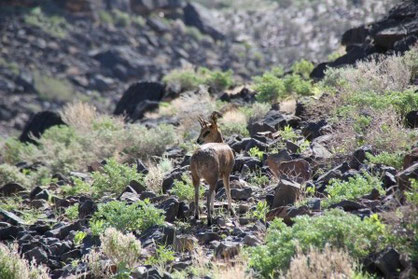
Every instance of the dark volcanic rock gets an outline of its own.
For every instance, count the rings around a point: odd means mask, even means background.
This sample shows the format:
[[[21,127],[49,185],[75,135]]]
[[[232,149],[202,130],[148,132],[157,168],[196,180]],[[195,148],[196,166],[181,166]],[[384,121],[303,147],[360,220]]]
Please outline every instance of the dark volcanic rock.
[[[277,186],[275,190],[275,194],[272,206],[272,208],[275,208],[283,206],[292,205],[295,203],[300,193],[300,184],[290,181],[282,179],[281,179],[278,186]]]
[[[49,111],[45,111],[37,113],[31,119],[26,125],[24,129],[19,138],[20,141],[25,142],[30,142],[35,143],[35,141],[29,137],[32,135],[38,138],[43,134],[43,132],[47,129],[53,126],[60,125],[65,125],[59,114]]]
[[[130,0],[130,7],[133,12],[143,15],[146,15],[152,12],[172,10],[174,9],[181,8],[184,2],[183,0]]]
[[[26,222],[19,217],[13,213],[0,208],[0,222],[6,222],[12,225],[22,225]]]
[[[252,195],[252,189],[248,187],[246,188],[240,189],[236,188],[232,188],[231,191],[231,195],[232,199],[237,200],[244,200],[244,201],[249,199]]]
[[[136,120],[142,118],[144,113],[150,109],[154,109],[156,107],[154,105],[148,106],[155,103],[158,108],[158,103],[162,98],[165,92],[164,87],[161,83],[153,82],[138,82],[131,85],[125,93],[117,104],[114,113],[116,115],[125,115],[132,120]],[[149,101],[154,101],[154,103],[147,102]]]
[[[400,190],[404,190],[409,188],[410,186],[410,179],[418,179],[418,162],[415,163],[406,169],[398,173],[396,176]]]
[[[221,242],[215,250],[215,257],[221,259],[231,259],[235,257],[239,253],[240,249],[241,248],[239,243],[231,242],[225,241],[227,242]]]
[[[170,198],[164,201],[156,207],[165,211],[165,221],[172,223],[174,222],[178,214],[179,208],[179,203],[177,199],[173,197]]]
[[[275,218],[282,218],[284,222],[288,225],[290,225],[293,223],[291,219],[297,216],[309,214],[309,210],[306,206],[298,207],[300,208],[285,206],[280,206],[282,207],[275,208],[270,211],[266,214],[266,219],[267,221],[271,221]]]
[[[38,263],[46,263],[48,260],[48,256],[44,249],[43,249],[40,247],[36,247],[28,251],[24,254],[25,258],[29,260],[34,260]]]
[[[159,226],[155,225],[151,227],[142,232],[139,238],[143,247],[146,247],[156,242],[160,244],[171,245],[173,244],[176,233],[175,228],[172,226]]]
[[[201,32],[209,35],[216,40],[223,40],[226,36],[216,28],[216,21],[210,16],[211,12],[201,5],[196,3],[188,3],[183,10],[184,14],[184,22],[186,25],[193,26],[200,30]]]
[[[9,196],[9,195],[17,193],[25,190],[26,189],[22,186],[16,183],[8,183],[1,187],[0,190],[0,195]]]

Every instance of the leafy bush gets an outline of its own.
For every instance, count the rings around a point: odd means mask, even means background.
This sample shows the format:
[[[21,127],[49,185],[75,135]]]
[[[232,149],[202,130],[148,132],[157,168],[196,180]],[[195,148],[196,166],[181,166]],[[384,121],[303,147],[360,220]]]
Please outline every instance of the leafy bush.
[[[256,206],[255,210],[251,213],[252,217],[261,220],[266,221],[266,215],[269,209],[268,205],[266,201],[259,201],[256,205]]]
[[[182,91],[193,90],[197,89],[199,85],[205,85],[209,86],[218,92],[224,90],[228,88],[234,84],[233,73],[231,70],[225,72],[217,70],[213,71],[203,67],[201,67],[196,70],[188,69],[173,70],[163,78],[163,82],[164,82],[172,86],[179,85]]]
[[[385,193],[380,180],[376,177],[366,173],[361,174],[363,175],[357,175],[348,179],[348,181],[343,181],[335,179],[332,179],[326,189],[328,194],[328,198],[324,202],[324,206],[328,206],[332,204],[337,203],[343,200],[354,200],[370,193],[373,189],[377,189],[381,195]]]
[[[101,171],[97,171],[92,173],[93,181],[92,187],[96,190],[98,194],[102,194],[108,192],[117,194],[121,194],[122,192],[132,180],[139,182],[143,182],[143,174],[138,173],[135,166],[130,167],[123,164],[118,163],[115,159],[109,159],[105,165],[103,166]]]
[[[39,93],[39,97],[43,100],[48,101],[53,101],[64,102],[73,100],[77,97],[77,93],[71,83],[66,80],[50,76],[43,73],[39,71],[33,71],[34,86]]]
[[[21,258],[19,254],[17,245],[15,245],[10,248],[0,242],[0,278],[5,279],[20,279],[24,278],[31,279],[50,279],[46,268],[42,266],[38,266],[33,262],[29,263],[26,259]]]
[[[1,164],[0,167],[0,187],[8,183],[17,183],[23,185],[21,186],[26,186],[30,185],[29,179],[22,173],[20,171],[17,167],[7,164]]]
[[[79,204],[77,203],[73,205],[68,207],[65,211],[65,213],[68,219],[72,221],[76,220],[78,219],[79,211]]]
[[[180,200],[193,201],[194,199],[195,190],[190,177],[184,174],[181,180],[176,180],[174,181],[174,185],[171,190],[171,194],[176,195]],[[199,190],[199,194],[200,198],[202,196],[204,192],[204,188],[200,186]]]
[[[156,250],[155,255],[147,259],[145,263],[148,265],[164,265],[175,260],[174,253],[175,252],[163,245],[159,245]]]
[[[264,152],[260,150],[259,149],[258,147],[252,147],[248,152],[251,157],[254,157],[260,160],[260,162],[263,158],[264,154]]]
[[[65,185],[61,187],[61,189],[66,196],[70,196],[82,194],[86,194],[91,193],[92,189],[91,185],[85,182],[81,179],[77,177],[73,177],[72,179],[73,181],[73,185]]]
[[[327,211],[321,216],[316,217],[300,216],[293,218],[295,222],[292,227],[288,227],[279,219],[274,220],[268,230],[265,244],[249,249],[250,260],[249,265],[266,278],[275,277],[288,268],[292,258],[296,253],[298,247],[304,254],[312,247],[322,250],[328,245],[333,248],[340,249],[345,249],[354,259],[362,259],[367,256],[370,252],[376,251],[385,245],[385,227],[379,220],[376,215],[370,217],[363,220],[359,217],[337,209]]]
[[[292,71],[296,74],[297,74],[301,76],[305,79],[309,79],[310,74],[314,68],[314,64],[306,60],[303,59],[298,62],[294,63],[292,67]]]
[[[66,37],[69,29],[69,25],[65,18],[57,15],[50,16],[46,13],[39,7],[33,9],[27,14],[26,14],[24,19],[25,23],[35,26],[39,28],[50,35],[62,39]]]
[[[397,169],[401,169],[403,164],[403,159],[404,155],[401,153],[393,153],[385,152],[385,151],[375,155],[373,155],[369,153],[366,154],[366,157],[369,162],[373,164],[382,164],[387,166],[391,166]]]
[[[98,209],[94,214],[90,222],[90,226],[95,226],[97,232],[105,229],[109,227],[113,227],[123,232],[138,230],[142,231],[154,225],[160,225],[164,224],[164,219],[163,211],[154,207],[148,200],[142,201],[140,200],[128,206],[125,202],[117,201],[113,201],[103,204],[99,204]]]

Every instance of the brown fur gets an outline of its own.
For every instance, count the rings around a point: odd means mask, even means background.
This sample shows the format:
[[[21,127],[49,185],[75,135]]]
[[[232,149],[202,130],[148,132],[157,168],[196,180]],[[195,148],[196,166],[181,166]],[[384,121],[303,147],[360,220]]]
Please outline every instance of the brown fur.
[[[201,125],[201,132],[197,141],[201,145],[194,153],[191,158],[191,166],[190,164],[193,184],[195,188],[195,218],[199,219],[199,194],[200,180],[203,179],[209,184],[209,193],[207,197],[208,225],[211,225],[212,221],[211,217],[213,209],[214,199],[216,184],[219,178],[222,177],[228,200],[228,208],[232,214],[231,199],[229,177],[234,165],[234,155],[232,150],[227,144],[223,143],[223,137],[217,125],[217,118],[220,113],[214,112],[211,116],[211,121],[208,122],[199,117],[199,122]]]

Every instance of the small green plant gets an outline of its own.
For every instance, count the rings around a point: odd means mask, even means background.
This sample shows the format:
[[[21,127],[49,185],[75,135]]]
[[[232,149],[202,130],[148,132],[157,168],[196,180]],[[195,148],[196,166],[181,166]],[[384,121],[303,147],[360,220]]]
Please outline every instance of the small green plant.
[[[81,245],[81,244],[86,236],[87,236],[87,233],[82,231],[77,231],[77,232],[74,237],[74,244],[77,246]]]
[[[268,176],[262,173],[260,169],[257,169],[256,171],[252,173],[249,179],[249,183],[252,184],[263,187],[270,184],[271,180],[272,179]]]
[[[40,98],[46,101],[60,101],[65,102],[73,100],[77,95],[73,86],[68,81],[52,77],[39,71],[33,71],[33,75],[35,87],[39,94]]]
[[[61,189],[63,192],[65,196],[72,196],[76,195],[85,194],[91,193],[91,187],[88,183],[84,181],[80,178],[76,177],[72,177],[73,183],[73,185],[65,185],[61,187]]]
[[[235,135],[239,135],[243,137],[247,137],[250,135],[248,130],[247,127],[247,123],[242,123],[226,122],[222,122],[220,126],[220,128],[224,136],[231,136],[235,134]]]
[[[132,167],[119,163],[113,158],[108,160],[106,164],[103,167],[101,171],[97,171],[92,173],[93,181],[92,187],[96,190],[98,194],[102,194],[106,192],[120,194],[132,180],[143,182],[143,175],[136,171],[136,167]]]
[[[30,185],[30,182],[26,175],[21,172],[20,171],[17,167],[7,164],[1,164],[0,167],[0,187],[8,183],[15,183],[19,184],[23,186],[27,186]]]
[[[291,227],[287,227],[281,219],[274,219],[268,230],[265,244],[249,249],[248,253],[250,258],[249,265],[261,275],[265,278],[275,278],[282,272],[286,271],[293,257],[296,253],[298,247],[305,254],[309,249],[314,248],[322,249],[328,245],[333,248],[346,250],[354,259],[364,259],[370,252],[377,251],[386,245],[386,230],[384,225],[380,221],[376,214],[363,220],[359,217],[337,209],[333,209],[325,212],[323,215],[317,217],[299,216],[293,219],[294,223]]]
[[[113,227],[123,232],[131,232],[137,230],[142,231],[154,225],[164,225],[164,219],[163,210],[155,208],[148,200],[140,200],[130,205],[120,201],[113,201],[103,204],[99,204],[98,209],[94,214],[90,222],[91,229],[94,227],[95,232],[102,230],[102,231],[109,227]],[[102,223],[97,221],[104,221]]]
[[[309,79],[310,74],[314,68],[314,64],[306,60],[303,59],[298,62],[294,63],[292,67],[292,71],[296,74],[298,74],[301,76],[305,79]]]
[[[385,151],[375,155],[373,155],[369,153],[366,154],[366,157],[369,162],[373,164],[382,164],[387,166],[391,166],[397,169],[401,169],[403,164],[403,157],[404,157],[402,153],[390,153]]]
[[[252,217],[261,220],[266,221],[266,215],[269,209],[268,205],[266,201],[259,201],[256,205],[256,206],[255,210],[251,213]]]
[[[65,211],[65,213],[67,217],[70,221],[74,221],[78,219],[79,213],[79,204],[77,203],[73,205],[68,207]]]
[[[248,152],[251,157],[254,157],[260,160],[261,161],[262,161],[264,156],[264,152],[258,149],[260,148],[256,147],[253,147],[248,151],[250,152]]]
[[[65,18],[60,16],[55,15],[51,16],[43,12],[43,11],[40,7],[36,7],[26,14],[24,19],[26,23],[37,27],[52,36],[62,39],[66,37],[68,33],[69,25]]]
[[[163,266],[170,262],[174,261],[175,257],[174,256],[174,251],[163,245],[158,245],[156,249],[155,255],[152,256],[148,258],[145,262],[145,264],[150,265],[158,265]]]
[[[292,127],[288,125],[287,125],[283,128],[284,129],[280,131],[280,135],[282,140],[288,140],[286,141],[296,142],[298,138],[298,135],[297,135]]]
[[[191,69],[187,69],[173,70],[163,78],[164,82],[170,85],[176,85],[180,86],[182,91],[193,90],[197,89],[199,85],[205,85],[209,86],[216,91],[219,92],[228,88],[234,84],[233,73],[231,70],[223,72],[224,71],[215,70],[213,71],[203,67],[200,67],[195,71]]]
[[[370,193],[374,189],[378,190],[381,195],[385,193],[381,182],[378,178],[367,173],[363,173],[362,175],[357,175],[348,179],[348,181],[343,181],[336,179],[332,179],[326,189],[328,194],[328,198],[322,202],[325,207],[326,207],[332,204],[337,203],[343,200],[354,200],[363,196]]]
[[[89,222],[90,228],[92,235],[97,236],[98,236],[102,233],[103,233],[105,225],[105,221],[103,220],[93,220]]]
[[[171,193],[175,195],[181,200],[189,201],[189,202],[194,200],[195,189],[194,188],[192,184],[191,178],[187,175],[183,174],[181,180],[176,180],[174,181],[174,185],[171,190]],[[202,197],[205,188],[201,187],[199,189],[199,197]]]

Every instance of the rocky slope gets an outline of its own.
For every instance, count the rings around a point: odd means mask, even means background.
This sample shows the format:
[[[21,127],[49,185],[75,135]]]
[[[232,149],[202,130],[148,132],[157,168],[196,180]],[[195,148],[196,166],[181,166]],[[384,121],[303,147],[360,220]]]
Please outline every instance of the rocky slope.
[[[2,1],[0,27],[2,31],[0,61],[0,134],[7,135],[12,131],[21,129],[31,113],[46,109],[55,110],[67,102],[77,98],[92,101],[103,111],[112,111],[115,103],[131,82],[141,80],[159,80],[170,70],[184,67],[205,66],[211,68],[232,69],[241,80],[247,80],[273,66],[280,64],[287,66],[298,59],[305,58],[316,61],[323,61],[330,52],[338,48],[340,35],[348,28],[377,19],[391,7],[393,1],[374,1],[354,4],[350,3],[308,4],[302,8],[295,6],[286,7],[276,6],[267,0],[255,7],[244,3],[239,7],[217,10],[209,10],[197,4],[186,5],[183,1],[165,1],[150,3],[143,1],[41,1]]]

